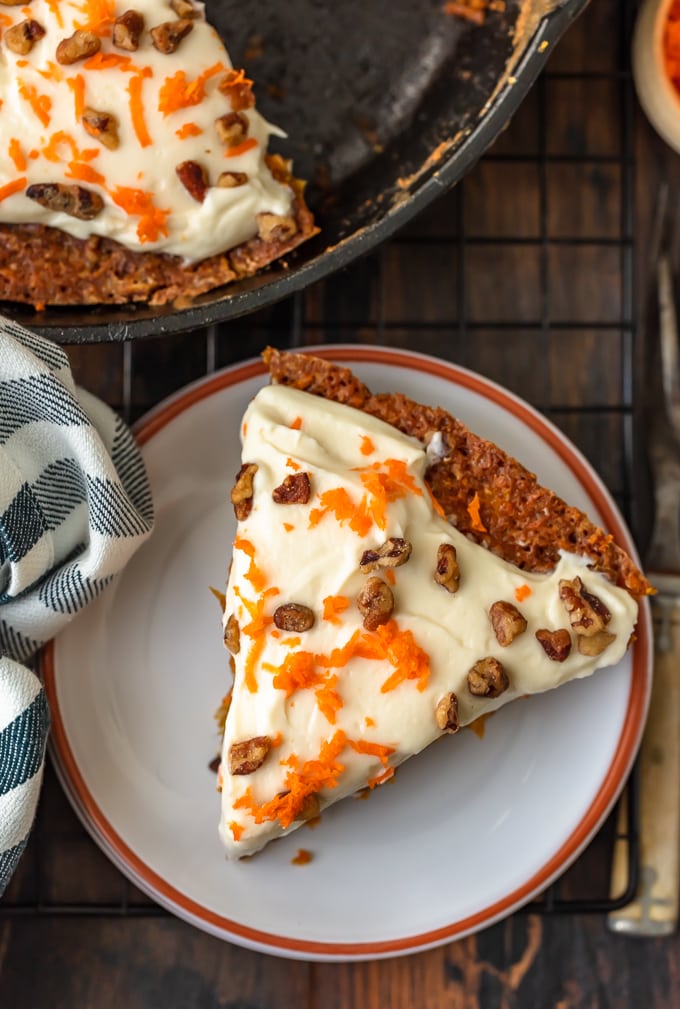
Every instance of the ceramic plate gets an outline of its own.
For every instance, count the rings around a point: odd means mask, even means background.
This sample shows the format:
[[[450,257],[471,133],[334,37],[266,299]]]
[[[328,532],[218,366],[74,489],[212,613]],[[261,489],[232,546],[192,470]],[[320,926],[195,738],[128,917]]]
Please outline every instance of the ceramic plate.
[[[229,864],[218,841],[219,797],[209,763],[219,747],[212,713],[228,686],[227,658],[222,643],[220,611],[209,586],[224,587],[234,525],[228,490],[240,464],[238,433],[244,407],[265,380],[260,362],[247,362],[188,387],[153,411],[137,426],[157,506],[157,529],[117,582],[63,632],[44,656],[43,667],[53,718],[52,751],[61,780],[80,817],[97,842],[135,884],[174,913],[217,936],[262,951],[306,959],[362,959],[422,950],[487,926],[533,898],[570,864],[593,836],[614,803],[632,763],[643,726],[650,684],[649,615],[644,606],[636,646],[618,666],[548,694],[511,704],[488,721],[482,739],[469,730],[443,739],[401,768],[396,780],[361,802],[351,798],[325,812],[317,829],[302,828],[250,860]],[[402,390],[421,401],[443,406],[523,460],[546,484],[602,522],[630,552],[635,550],[616,507],[590,465],[556,429],[523,402],[478,376],[444,362],[407,352],[354,346],[326,348],[323,355],[348,363],[376,391]],[[306,866],[291,863],[300,847],[314,857]]]

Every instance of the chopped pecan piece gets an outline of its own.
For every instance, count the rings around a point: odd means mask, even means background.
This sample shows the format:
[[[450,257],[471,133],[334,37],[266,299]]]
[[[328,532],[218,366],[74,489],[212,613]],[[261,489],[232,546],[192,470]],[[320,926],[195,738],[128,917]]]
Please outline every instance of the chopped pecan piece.
[[[491,621],[497,641],[503,647],[507,647],[515,638],[527,629],[527,621],[514,604],[500,600],[491,605],[489,612]]]
[[[244,775],[251,774],[261,766],[270,751],[272,744],[270,737],[266,736],[257,736],[250,739],[232,744],[229,750],[229,770],[232,775]]]
[[[131,9],[126,11],[115,20],[113,27],[112,40],[115,47],[128,51],[137,51],[140,39],[145,26],[144,16],[140,12]]]
[[[455,546],[445,543],[439,546],[437,554],[437,562],[434,574],[434,578],[435,582],[443,587],[450,593],[455,593],[459,590],[460,574]]]
[[[45,35],[45,29],[35,20],[27,19],[16,24],[8,28],[3,35],[6,46],[12,51],[20,55],[25,55],[29,53],[33,47],[34,43],[40,39]]]
[[[298,821],[307,821],[319,816],[320,812],[320,800],[317,793],[311,793],[306,796],[300,809],[295,819]]]
[[[56,50],[56,61],[63,65],[70,65],[88,58],[98,52],[101,47],[101,38],[92,32],[77,29],[72,35],[59,43]]]
[[[435,711],[435,717],[438,727],[442,730],[449,733],[456,733],[459,729],[458,701],[455,692],[450,692],[442,697],[437,704]]]
[[[99,141],[110,150],[116,150],[119,145],[118,122],[116,116],[111,113],[100,111],[87,107],[83,111],[81,121],[84,128],[88,134]]]
[[[247,137],[249,129],[249,122],[247,117],[238,111],[223,115],[215,120],[215,126],[217,134],[221,142],[227,147],[233,147],[238,145]]]
[[[50,210],[62,212],[82,220],[91,220],[99,214],[104,206],[104,201],[99,195],[82,186],[57,183],[36,183],[26,188],[25,195]]]
[[[213,773],[217,774],[219,770],[221,761],[220,755],[217,755],[210,761],[208,767]]]
[[[360,570],[364,573],[369,573],[378,568],[393,568],[401,566],[409,560],[412,550],[412,544],[404,538],[390,537],[377,549],[363,551],[360,561]]]
[[[570,633],[565,629],[559,629],[554,631],[550,631],[546,629],[541,629],[536,632],[535,636],[543,648],[549,658],[554,661],[561,662],[565,661],[570,654],[572,643]]]
[[[232,69],[223,76],[218,86],[218,90],[229,98],[231,106],[234,111],[244,110],[253,106],[255,102],[254,96],[252,92],[252,82],[246,78],[242,71],[238,71]]]
[[[275,611],[273,617],[274,622],[277,628],[285,631],[298,632],[303,632],[308,630],[314,625],[315,619],[313,611],[308,607],[304,605],[296,603],[288,603],[280,605]]]
[[[248,179],[247,173],[241,172],[227,171],[220,174],[217,180],[217,186],[223,188],[232,188],[239,187],[247,183]]]
[[[564,580],[559,581],[559,592],[560,598],[569,616],[571,625],[576,634],[583,636],[592,636],[602,632],[611,619],[611,615],[605,604],[596,596],[586,590],[580,578],[576,577],[572,581]]]
[[[179,19],[196,18],[200,16],[200,9],[190,0],[170,0],[170,6]]]
[[[182,41],[193,29],[194,25],[192,20],[184,18],[162,23],[150,29],[153,45],[160,52],[164,54],[171,54],[175,52]]]
[[[192,160],[188,160],[181,163],[176,166],[176,173],[182,184],[195,201],[202,203],[204,201],[208,186],[208,180],[207,173],[204,167],[197,162]]]
[[[358,609],[363,617],[363,625],[366,630],[373,631],[379,626],[386,623],[391,617],[394,607],[394,598],[391,590],[387,584],[377,577],[372,577],[366,583],[360,592],[357,598]]]
[[[240,650],[240,628],[236,616],[231,614],[226,623],[224,631],[224,644],[232,655],[238,654]]]
[[[254,476],[258,469],[257,464],[244,463],[241,467],[236,477],[234,486],[231,492],[231,501],[234,506],[234,510],[237,520],[242,521],[249,515],[252,507],[253,489],[253,482]]]
[[[286,476],[283,482],[272,491],[272,498],[275,503],[279,504],[308,503],[311,492],[311,486],[309,476],[305,471],[300,473],[290,474]]]
[[[589,636],[577,635],[577,648],[580,654],[590,657],[594,657],[600,655],[616,638],[615,634],[605,631]]]
[[[262,212],[257,215],[258,225],[258,233],[261,240],[267,242],[276,240],[281,241],[286,241],[298,232],[298,225],[294,217],[274,214],[269,212]]]
[[[468,690],[475,696],[494,698],[499,696],[508,689],[509,681],[507,674],[502,664],[496,659],[492,657],[485,657],[475,663],[468,673],[467,678]]]

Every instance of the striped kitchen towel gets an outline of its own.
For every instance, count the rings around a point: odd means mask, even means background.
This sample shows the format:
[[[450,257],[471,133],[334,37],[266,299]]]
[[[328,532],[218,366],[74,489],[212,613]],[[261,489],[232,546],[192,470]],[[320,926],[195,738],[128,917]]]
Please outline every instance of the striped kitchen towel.
[[[38,798],[49,720],[45,696],[39,680],[25,665],[41,647],[112,581],[152,531],[153,503],[144,465],[129,428],[106,405],[75,385],[66,354],[55,345],[0,316],[0,890],[2,894],[27,841]]]

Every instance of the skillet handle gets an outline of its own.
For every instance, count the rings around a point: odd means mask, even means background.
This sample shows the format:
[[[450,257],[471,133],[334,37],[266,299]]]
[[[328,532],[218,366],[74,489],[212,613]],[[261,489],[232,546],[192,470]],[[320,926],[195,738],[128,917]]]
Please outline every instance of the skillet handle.
[[[680,876],[680,599],[661,595],[652,599],[655,649],[654,656],[654,678],[649,714],[640,751],[640,873],[637,892],[631,903],[609,914],[608,925],[613,931],[634,936],[656,936],[672,934],[677,925]],[[627,841],[620,839],[615,844],[610,895],[615,898],[623,892],[627,879]],[[619,834],[623,833],[619,819]]]

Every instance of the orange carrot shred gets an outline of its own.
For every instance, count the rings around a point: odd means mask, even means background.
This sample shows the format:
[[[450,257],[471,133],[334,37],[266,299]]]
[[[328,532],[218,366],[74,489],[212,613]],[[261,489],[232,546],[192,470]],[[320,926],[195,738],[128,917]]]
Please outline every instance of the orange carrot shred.
[[[114,190],[109,190],[111,196],[115,203],[123,209],[128,215],[141,217],[136,231],[141,242],[156,242],[160,236],[166,237],[168,233],[166,219],[170,211],[154,207],[152,194],[134,188],[117,186]]]
[[[20,95],[30,104],[32,110],[43,126],[47,127],[50,123],[52,102],[49,96],[39,94],[34,86],[27,84],[17,77],[17,84]]]
[[[396,769],[390,765],[383,772],[372,778],[368,779],[367,784],[368,788],[372,789],[386,782],[394,777]]]
[[[481,532],[486,532],[487,530],[482,521],[480,513],[480,503],[479,494],[476,492],[474,496],[467,506],[467,510],[471,520],[471,525],[474,530]]]
[[[110,28],[115,19],[115,0],[85,0],[76,6],[85,17],[85,21],[74,21],[75,28],[88,31],[100,35],[110,35]]]
[[[16,138],[11,138],[8,149],[9,156],[13,162],[17,171],[25,171],[27,162],[20,143],[20,141]]]
[[[532,593],[532,589],[526,584],[522,584],[516,588],[514,593],[516,600],[521,603],[527,599]]]
[[[27,184],[27,180],[26,177],[20,177],[0,187],[0,202],[6,198],[25,189]]]
[[[128,86],[130,113],[134,130],[140,145],[143,148],[152,145],[152,140],[148,131],[144,114],[144,107],[142,96],[143,81],[145,75],[137,74],[130,78]]]
[[[339,595],[337,596],[328,596],[323,599],[323,619],[333,624],[341,625],[340,615],[349,607],[350,603],[349,598]]]
[[[373,442],[369,436],[363,435],[361,438],[361,444],[360,448],[361,454],[366,455],[371,455],[375,450],[375,446]]]
[[[63,19],[60,5],[62,0],[46,0],[46,1],[51,13],[55,16],[57,23],[60,28],[64,27]]]
[[[191,137],[200,136],[203,132],[202,128],[193,122],[188,122],[175,131],[176,136],[181,140]]]
[[[84,112],[85,104],[85,81],[83,75],[77,74],[73,77],[67,78],[66,82],[68,86],[72,90],[74,97],[74,112],[76,120],[80,121]]]
[[[283,528],[284,528],[286,532],[290,532],[294,530],[295,528],[296,527],[292,524],[287,522],[283,522]]]
[[[159,91],[158,104],[158,110],[166,116],[182,108],[192,107],[201,103],[206,95],[205,85],[210,78],[224,69],[223,64],[217,63],[204,71],[194,81],[188,81],[184,70],[178,70],[172,77],[166,77]]]
[[[68,166],[68,171],[64,172],[66,177],[102,186],[104,186],[106,182],[105,176],[98,172],[89,165],[74,161],[71,161]]]
[[[286,461],[286,466],[296,471],[300,470],[300,465],[292,459],[289,456]]]
[[[395,748],[393,747],[364,740],[348,740],[348,745],[358,753],[374,756],[379,758],[383,766],[387,766],[389,756],[395,752]]]
[[[375,727],[376,723],[374,719],[369,716],[366,716],[364,720],[365,724],[367,728],[374,727]]]
[[[230,158],[239,156],[258,146],[258,142],[255,138],[251,137],[236,145],[226,148],[224,155],[225,158]]]
[[[231,821],[229,824],[229,828],[235,841],[238,842],[241,838],[244,831],[244,826],[240,825],[235,821]]]
[[[302,417],[296,417],[290,424],[289,426],[291,429],[298,430],[302,427]]]

